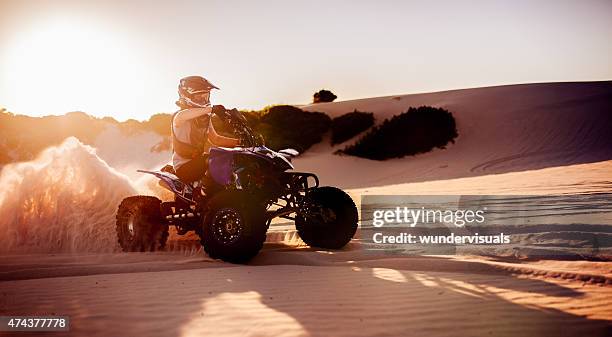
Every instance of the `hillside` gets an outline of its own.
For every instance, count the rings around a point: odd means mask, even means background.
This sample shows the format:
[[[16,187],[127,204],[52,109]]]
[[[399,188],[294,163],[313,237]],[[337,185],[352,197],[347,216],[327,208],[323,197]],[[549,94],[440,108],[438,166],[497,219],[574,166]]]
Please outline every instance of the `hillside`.
[[[513,85],[372,98],[340,102],[315,104],[301,107],[308,111],[313,110],[325,112],[333,118],[354,110],[373,112],[377,123],[405,111],[410,107],[426,105],[443,108],[452,112],[457,122],[458,136],[455,143],[442,150],[437,150],[421,155],[377,163],[364,159],[334,155],[333,152],[354,141],[358,136],[333,148],[323,142],[295,161],[300,170],[317,172],[325,184],[338,184],[344,187],[353,188],[476,176],[521,171],[608,160],[612,158],[612,81],[597,82],[549,83]]]

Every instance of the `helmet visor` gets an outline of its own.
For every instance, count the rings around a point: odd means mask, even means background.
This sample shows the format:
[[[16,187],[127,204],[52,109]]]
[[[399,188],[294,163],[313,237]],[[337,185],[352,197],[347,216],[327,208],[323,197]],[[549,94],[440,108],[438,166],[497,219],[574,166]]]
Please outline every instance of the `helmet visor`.
[[[199,91],[197,92],[192,94],[192,100],[197,103],[202,104],[209,103],[210,99],[210,91]]]

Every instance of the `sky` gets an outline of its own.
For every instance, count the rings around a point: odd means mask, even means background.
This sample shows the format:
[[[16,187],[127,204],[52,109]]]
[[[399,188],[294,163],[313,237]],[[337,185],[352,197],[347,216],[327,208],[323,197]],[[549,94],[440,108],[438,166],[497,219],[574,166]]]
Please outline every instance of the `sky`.
[[[222,90],[212,92],[212,103],[244,109],[256,109],[273,104],[304,104],[310,102],[315,91],[327,89],[335,93],[339,100],[507,84],[541,82],[612,80],[612,0],[535,0],[363,1],[136,1],[0,0],[0,106],[12,112],[36,116],[81,111],[97,116],[111,116],[119,120],[134,119],[145,120],[155,113],[174,111],[178,79],[191,75],[203,75]]]

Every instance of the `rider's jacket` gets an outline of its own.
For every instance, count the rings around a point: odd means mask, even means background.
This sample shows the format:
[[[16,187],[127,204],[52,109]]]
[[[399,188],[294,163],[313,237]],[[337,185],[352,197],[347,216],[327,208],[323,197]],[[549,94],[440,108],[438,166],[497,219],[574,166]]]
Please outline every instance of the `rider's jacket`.
[[[208,128],[211,115],[211,107],[203,108],[191,108],[179,110],[173,115],[171,128],[173,149],[173,165],[175,170],[187,162],[208,152],[210,145],[208,141]]]

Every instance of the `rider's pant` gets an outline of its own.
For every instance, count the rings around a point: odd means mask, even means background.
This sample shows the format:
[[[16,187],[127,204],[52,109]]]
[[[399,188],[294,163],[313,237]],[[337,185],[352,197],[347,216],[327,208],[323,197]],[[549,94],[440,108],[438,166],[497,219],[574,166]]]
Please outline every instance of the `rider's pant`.
[[[203,177],[206,172],[208,168],[208,154],[205,154],[200,157],[193,159],[186,163],[182,165],[176,170],[176,174],[182,181],[186,183],[190,183],[199,180]]]

